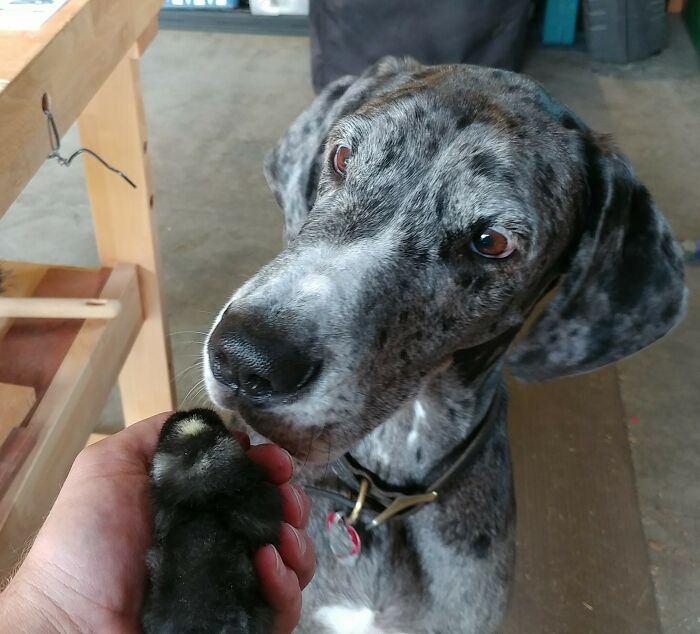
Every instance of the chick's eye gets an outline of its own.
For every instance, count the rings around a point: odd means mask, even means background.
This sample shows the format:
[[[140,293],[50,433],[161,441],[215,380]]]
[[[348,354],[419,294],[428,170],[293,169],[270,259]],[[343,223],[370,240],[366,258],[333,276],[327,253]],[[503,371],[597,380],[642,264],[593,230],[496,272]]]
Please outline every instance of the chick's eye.
[[[494,227],[489,227],[477,233],[474,237],[471,244],[472,250],[483,257],[492,258],[505,258],[513,252],[516,246],[513,236],[506,229],[496,226]]]
[[[331,162],[334,170],[338,175],[343,176],[346,174],[347,169],[352,153],[351,149],[345,145],[338,145],[333,149]]]

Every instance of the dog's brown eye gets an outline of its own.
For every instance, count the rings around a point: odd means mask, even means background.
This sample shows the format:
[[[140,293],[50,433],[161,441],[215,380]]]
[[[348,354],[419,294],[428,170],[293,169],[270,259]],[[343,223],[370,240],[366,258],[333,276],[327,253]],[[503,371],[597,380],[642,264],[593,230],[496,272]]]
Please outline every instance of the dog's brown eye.
[[[352,153],[350,148],[345,145],[337,145],[334,149],[332,155],[332,167],[336,173],[342,176],[346,174],[348,164]]]
[[[509,232],[505,229],[501,227],[496,226],[487,228],[479,232],[474,238],[472,242],[472,249],[480,255],[489,258],[504,258],[511,254],[515,248],[515,241]]]

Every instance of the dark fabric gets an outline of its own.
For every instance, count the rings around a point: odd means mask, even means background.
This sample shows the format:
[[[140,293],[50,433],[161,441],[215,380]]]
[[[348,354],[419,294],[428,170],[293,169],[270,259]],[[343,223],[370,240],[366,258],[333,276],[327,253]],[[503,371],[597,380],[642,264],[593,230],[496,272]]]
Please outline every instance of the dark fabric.
[[[527,25],[531,10],[531,0],[310,0],[310,27],[313,85],[317,92],[332,81],[344,75],[361,73],[367,66],[386,55],[411,56],[423,63],[431,64],[448,63],[470,63],[516,70],[521,66]]]

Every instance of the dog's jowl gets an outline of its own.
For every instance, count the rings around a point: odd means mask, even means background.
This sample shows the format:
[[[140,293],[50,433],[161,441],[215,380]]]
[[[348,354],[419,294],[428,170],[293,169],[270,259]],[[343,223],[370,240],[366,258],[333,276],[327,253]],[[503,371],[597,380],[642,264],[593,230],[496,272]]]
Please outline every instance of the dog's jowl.
[[[525,380],[544,380],[594,369],[634,353],[664,335],[682,317],[686,295],[681,257],[666,223],[626,159],[605,136],[597,134],[530,79],[513,73],[461,65],[427,67],[410,60],[384,59],[360,77],[346,77],[329,86],[293,124],[268,157],[265,174],[285,215],[286,249],[233,295],[214,324],[206,345],[205,377],[210,397],[263,436],[285,447],[301,462],[297,477],[309,486],[313,507],[310,530],[318,549],[318,573],[305,594],[300,633],[485,634],[496,630],[507,603],[513,560],[514,507],[502,367]],[[349,535],[360,544],[350,563],[329,545],[327,522],[339,512]],[[536,303],[553,287],[557,292],[526,335],[510,346]]]

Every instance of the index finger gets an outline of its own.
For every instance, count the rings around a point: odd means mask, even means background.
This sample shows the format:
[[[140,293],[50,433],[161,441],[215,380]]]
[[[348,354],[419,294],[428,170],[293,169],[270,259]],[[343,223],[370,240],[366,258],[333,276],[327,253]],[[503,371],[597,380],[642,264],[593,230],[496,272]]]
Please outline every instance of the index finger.
[[[112,453],[119,452],[131,460],[135,460],[143,464],[145,470],[147,470],[157,445],[161,428],[172,412],[162,412],[142,421],[127,426],[122,430],[96,443],[89,448],[93,451],[108,451]]]
[[[254,462],[264,468],[270,482],[277,485],[283,484],[291,478],[293,471],[293,462],[290,454],[286,451],[278,446],[271,443],[266,443],[252,446],[247,452],[248,457]]]

